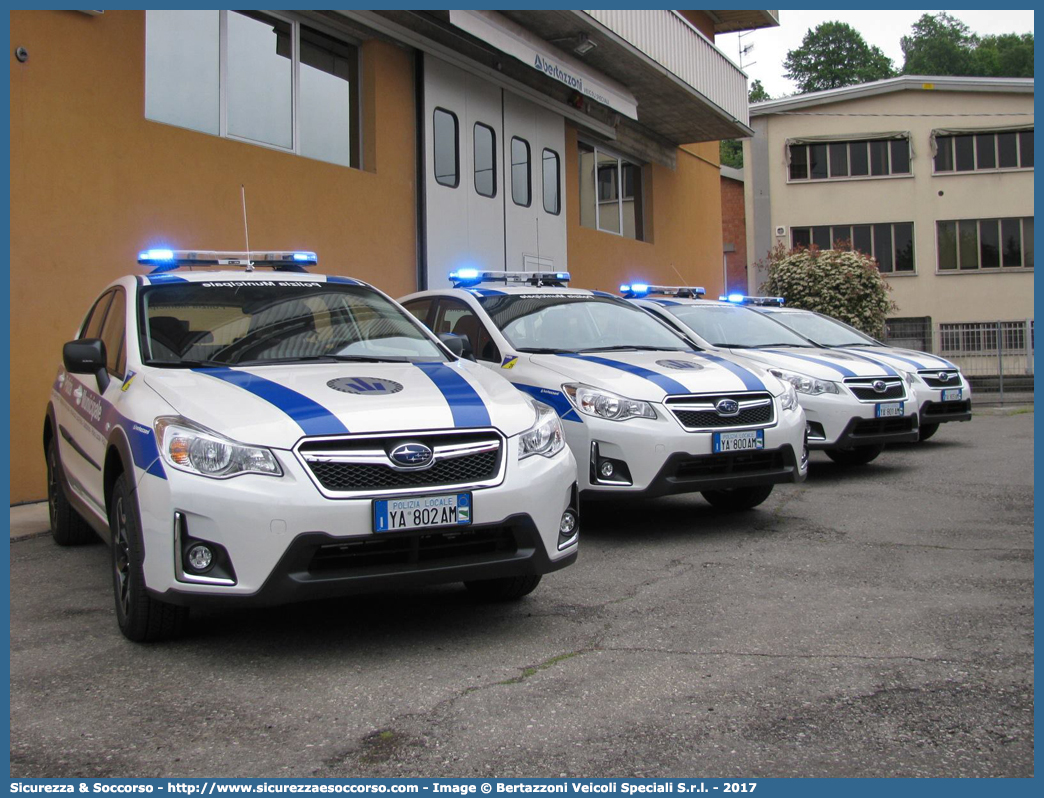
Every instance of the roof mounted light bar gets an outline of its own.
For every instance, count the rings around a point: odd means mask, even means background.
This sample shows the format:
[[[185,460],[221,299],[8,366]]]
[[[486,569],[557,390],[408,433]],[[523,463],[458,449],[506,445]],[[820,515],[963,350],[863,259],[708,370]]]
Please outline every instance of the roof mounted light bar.
[[[704,287],[673,286],[653,285],[642,283],[621,284],[620,291],[625,298],[642,298],[650,295],[671,296],[678,298],[701,298],[707,293]]]
[[[455,288],[467,287],[486,282],[523,283],[538,286],[564,287],[570,280],[570,274],[565,272],[515,271],[483,270],[472,268],[461,268],[450,273],[449,278]]]
[[[317,256],[315,252],[305,251],[196,251],[155,248],[140,252],[138,256],[138,264],[154,266],[153,273],[165,272],[183,267],[204,266],[240,266],[251,272],[256,267],[266,267],[278,271],[303,272],[305,267],[317,265]]]
[[[774,306],[783,307],[785,303],[785,298],[781,297],[755,296],[748,296],[740,294],[719,295],[719,301],[726,301],[735,304],[762,306]]]

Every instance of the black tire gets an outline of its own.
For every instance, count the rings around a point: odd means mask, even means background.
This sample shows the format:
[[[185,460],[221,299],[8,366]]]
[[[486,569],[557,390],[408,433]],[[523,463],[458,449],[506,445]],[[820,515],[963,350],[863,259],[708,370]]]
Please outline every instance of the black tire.
[[[541,575],[525,575],[521,576],[484,580],[470,581],[464,583],[467,589],[476,597],[485,601],[512,601],[520,599],[533,591],[541,581]]]
[[[743,511],[752,509],[763,503],[773,491],[774,486],[770,485],[752,486],[729,489],[703,491],[702,495],[710,504],[719,509],[735,511]]]
[[[921,424],[919,428],[919,441],[924,441],[932,437],[938,430],[940,425],[937,423],[932,424]]]
[[[56,440],[52,437],[47,447],[47,464],[48,506],[51,534],[56,544],[63,546],[83,545],[99,540],[94,531],[72,506],[68,500],[63,487],[61,464]]]
[[[829,458],[840,465],[847,466],[859,466],[868,464],[879,456],[884,450],[884,445],[869,445],[856,447],[849,449],[830,449],[824,450]]]
[[[144,548],[136,503],[125,474],[121,474],[116,480],[111,497],[109,517],[112,536],[112,570],[117,623],[124,636],[135,642],[154,642],[176,637],[182,633],[188,618],[188,608],[161,602],[148,595],[143,574]]]

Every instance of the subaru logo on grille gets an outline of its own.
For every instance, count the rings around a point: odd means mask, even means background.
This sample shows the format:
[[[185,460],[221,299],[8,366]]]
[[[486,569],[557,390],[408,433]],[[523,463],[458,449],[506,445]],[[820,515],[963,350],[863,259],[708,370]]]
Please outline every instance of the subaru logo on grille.
[[[732,399],[725,398],[718,401],[715,405],[716,412],[721,416],[736,416],[739,412],[739,403]]]
[[[397,446],[388,453],[389,459],[396,465],[409,468],[422,468],[429,465],[432,461],[433,457],[432,449],[422,443],[405,443]]]
[[[882,380],[875,380],[872,384],[873,390],[878,393],[884,393],[887,389],[887,384]]]
[[[937,380],[944,382],[948,382],[951,378],[952,375],[950,373],[941,371],[937,375]]]

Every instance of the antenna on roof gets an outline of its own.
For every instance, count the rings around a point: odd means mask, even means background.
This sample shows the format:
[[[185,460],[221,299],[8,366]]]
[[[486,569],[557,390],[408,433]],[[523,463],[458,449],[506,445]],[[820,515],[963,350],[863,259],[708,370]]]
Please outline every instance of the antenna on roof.
[[[245,194],[245,185],[241,183],[241,195],[243,215],[247,260],[246,271],[253,271],[253,264],[251,259],[249,241],[249,235],[247,219],[247,212]]]

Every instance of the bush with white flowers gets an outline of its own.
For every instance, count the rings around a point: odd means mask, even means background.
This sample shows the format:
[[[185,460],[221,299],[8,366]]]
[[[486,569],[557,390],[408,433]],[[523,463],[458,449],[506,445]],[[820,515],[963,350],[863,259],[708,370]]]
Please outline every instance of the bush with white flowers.
[[[873,258],[860,252],[848,250],[821,250],[816,247],[787,250],[781,245],[770,253],[768,260],[768,279],[761,288],[764,293],[785,298],[787,307],[811,310],[839,319],[876,338],[883,335],[886,317],[898,307],[888,297],[891,288],[882,276]]]

